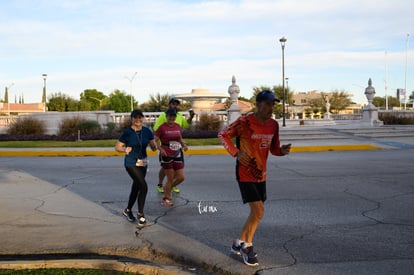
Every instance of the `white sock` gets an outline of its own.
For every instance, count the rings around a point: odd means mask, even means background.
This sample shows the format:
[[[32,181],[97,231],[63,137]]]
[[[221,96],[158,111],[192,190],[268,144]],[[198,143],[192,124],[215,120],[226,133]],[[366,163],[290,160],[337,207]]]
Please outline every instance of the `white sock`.
[[[236,239],[236,246],[241,246],[242,242],[243,243],[245,242],[239,239]]]
[[[254,244],[250,243],[244,242],[243,247],[244,249],[249,247],[253,245]]]

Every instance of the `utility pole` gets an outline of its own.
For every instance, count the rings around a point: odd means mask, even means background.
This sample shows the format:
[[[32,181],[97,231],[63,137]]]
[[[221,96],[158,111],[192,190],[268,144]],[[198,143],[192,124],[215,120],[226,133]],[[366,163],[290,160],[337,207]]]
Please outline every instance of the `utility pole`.
[[[409,38],[410,34],[408,32],[407,34],[406,43],[406,47],[405,64],[405,82],[404,89],[405,93],[404,98],[404,110],[406,110],[406,106],[407,92],[407,74],[408,58],[408,54]]]
[[[132,90],[132,83],[135,78],[137,74],[137,72],[135,72],[131,78],[130,78],[126,76],[124,77],[129,80],[130,84],[130,101],[131,113],[133,110],[133,105]]]
[[[46,82],[47,74],[42,74],[44,84],[43,82],[43,89],[42,100],[44,111],[45,113],[46,111]]]

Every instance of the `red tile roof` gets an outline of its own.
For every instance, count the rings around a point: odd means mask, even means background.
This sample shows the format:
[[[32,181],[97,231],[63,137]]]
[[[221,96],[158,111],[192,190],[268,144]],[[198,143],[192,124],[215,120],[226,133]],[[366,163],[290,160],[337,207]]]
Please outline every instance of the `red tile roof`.
[[[40,112],[44,112],[44,107],[43,103],[6,103],[2,102],[4,103],[0,103],[0,113],[29,113]]]

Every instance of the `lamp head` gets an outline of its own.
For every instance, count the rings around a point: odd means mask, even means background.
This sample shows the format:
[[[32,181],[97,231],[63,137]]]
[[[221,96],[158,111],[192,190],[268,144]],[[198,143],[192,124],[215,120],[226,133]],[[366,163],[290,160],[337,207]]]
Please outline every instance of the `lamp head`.
[[[283,47],[284,47],[287,40],[286,37],[284,37],[284,36],[279,39],[279,40],[282,46]]]

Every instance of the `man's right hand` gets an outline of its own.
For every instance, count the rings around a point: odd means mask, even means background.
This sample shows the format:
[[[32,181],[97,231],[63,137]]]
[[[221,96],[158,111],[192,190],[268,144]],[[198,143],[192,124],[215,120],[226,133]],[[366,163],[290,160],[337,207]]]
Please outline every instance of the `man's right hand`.
[[[281,148],[281,153],[284,155],[286,155],[290,153],[291,145],[292,144],[285,144],[287,145],[282,145]]]

